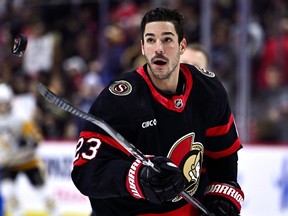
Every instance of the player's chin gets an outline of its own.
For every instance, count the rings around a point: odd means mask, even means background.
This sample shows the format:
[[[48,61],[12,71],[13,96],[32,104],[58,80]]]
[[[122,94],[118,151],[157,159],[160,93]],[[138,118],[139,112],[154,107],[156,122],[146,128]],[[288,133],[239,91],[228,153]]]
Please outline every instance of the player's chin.
[[[168,76],[164,71],[160,72],[155,72],[154,70],[153,76],[159,80],[163,80],[167,79]]]
[[[154,77],[158,79],[162,79],[160,80],[167,78],[167,73],[168,69],[167,65],[160,65],[152,64],[151,69]]]
[[[154,72],[154,74],[158,74],[159,76],[164,75],[168,68],[166,67],[168,66],[162,65],[153,65],[152,69]]]

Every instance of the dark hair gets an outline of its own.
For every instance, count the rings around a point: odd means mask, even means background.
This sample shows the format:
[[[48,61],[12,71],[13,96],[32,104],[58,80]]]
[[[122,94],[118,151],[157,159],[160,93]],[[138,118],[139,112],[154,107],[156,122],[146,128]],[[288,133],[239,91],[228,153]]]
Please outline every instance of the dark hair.
[[[163,21],[167,21],[173,23],[174,26],[177,34],[178,34],[178,42],[180,43],[184,37],[184,26],[183,22],[184,18],[182,14],[175,9],[161,8],[157,8],[147,12],[144,16],[141,22],[141,33],[142,41],[144,38],[144,34],[145,28],[147,23],[154,22]]]

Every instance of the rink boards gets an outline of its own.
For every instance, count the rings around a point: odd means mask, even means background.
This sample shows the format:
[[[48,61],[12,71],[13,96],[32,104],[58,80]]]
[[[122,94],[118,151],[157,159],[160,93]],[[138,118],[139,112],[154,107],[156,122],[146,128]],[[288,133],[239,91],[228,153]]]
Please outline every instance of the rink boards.
[[[288,145],[285,146],[273,145],[268,146],[260,145],[245,144],[243,149],[239,153],[239,181],[245,193],[245,201],[243,205],[243,210],[241,216],[288,216]],[[39,154],[44,160],[49,176],[49,188],[55,199],[60,211],[63,216],[88,216],[90,212],[90,206],[87,198],[81,194],[74,186],[71,180],[70,175],[76,142],[70,141],[45,141],[39,150]],[[48,215],[43,210],[43,205],[39,200],[31,187],[25,177],[21,176],[18,180],[19,196],[23,202],[23,206],[28,216],[44,216]]]

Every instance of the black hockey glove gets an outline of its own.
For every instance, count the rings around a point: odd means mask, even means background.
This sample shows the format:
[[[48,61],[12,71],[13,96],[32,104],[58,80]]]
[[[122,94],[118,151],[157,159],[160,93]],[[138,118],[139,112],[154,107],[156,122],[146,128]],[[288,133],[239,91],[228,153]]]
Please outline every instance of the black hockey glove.
[[[240,214],[241,208],[241,204],[244,200],[244,194],[238,184],[234,182],[230,182],[230,184],[222,183],[216,183],[214,182],[209,185],[206,189],[204,196],[204,206],[205,206],[216,216],[239,216]]]
[[[175,164],[173,164],[169,158],[159,156],[151,159],[155,166],[159,168],[160,172],[156,172],[152,167],[142,165],[142,164],[138,159],[133,163],[129,171],[126,185],[129,192],[133,197],[138,198],[142,198],[146,199],[152,203],[159,204],[173,200],[185,187],[187,181]]]

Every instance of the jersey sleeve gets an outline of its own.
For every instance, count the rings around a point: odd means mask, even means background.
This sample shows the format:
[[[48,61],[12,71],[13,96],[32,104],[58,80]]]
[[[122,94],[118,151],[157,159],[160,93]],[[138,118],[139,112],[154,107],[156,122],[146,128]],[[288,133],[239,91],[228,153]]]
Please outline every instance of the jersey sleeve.
[[[205,148],[204,153],[206,161],[206,166],[208,177],[210,182],[230,182],[232,181],[237,182],[237,164],[238,160],[237,151],[242,148],[235,121],[234,116],[232,112],[230,107],[227,93],[225,89],[221,83],[216,76],[215,77],[207,79],[208,98],[210,103],[207,103],[206,116],[206,133]]]
[[[85,195],[96,198],[118,197],[128,195],[128,194],[125,188],[125,182],[126,174],[132,163],[127,158],[130,154],[124,152],[113,146],[118,144],[110,138],[98,133],[92,132],[82,131],[76,148],[75,159],[73,164],[72,179],[76,187]],[[126,160],[122,159],[126,157]]]
[[[107,198],[129,196],[126,186],[126,176],[131,165],[135,159],[130,153],[98,126],[90,122],[86,122],[80,134],[76,149],[72,173],[72,179],[76,187],[85,195],[95,198]],[[135,139],[136,129],[132,120],[132,119],[138,118],[134,116],[137,112],[134,113],[127,108],[127,104],[131,103],[133,95],[116,95],[112,93],[108,87],[104,89],[104,90],[93,104],[90,109],[89,113],[102,119],[123,136],[132,143]]]
[[[206,138],[205,155],[211,158],[220,158],[225,157],[231,155],[239,150],[242,146],[239,138],[234,116],[229,105],[228,96],[224,88],[216,76],[213,80],[215,81],[215,87],[212,92],[211,102],[209,106],[206,118],[207,118]]]

